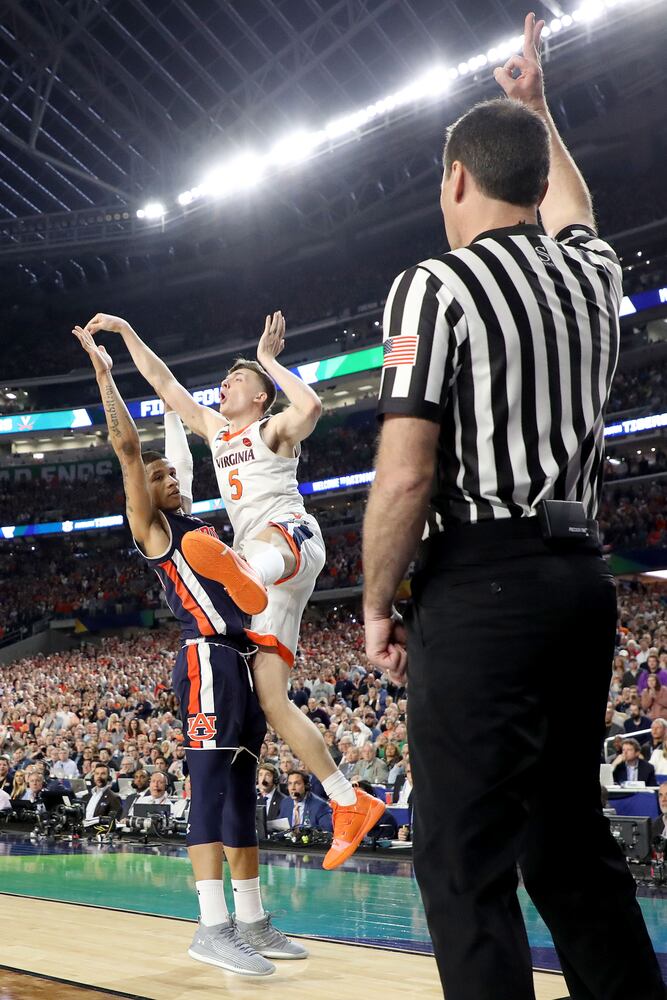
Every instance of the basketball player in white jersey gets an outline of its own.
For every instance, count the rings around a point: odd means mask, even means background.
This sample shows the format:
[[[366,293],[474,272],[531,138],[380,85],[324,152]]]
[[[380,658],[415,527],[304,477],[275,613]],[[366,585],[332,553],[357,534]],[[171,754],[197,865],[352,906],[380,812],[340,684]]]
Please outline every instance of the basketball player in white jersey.
[[[85,326],[88,333],[117,332],[122,336],[138,370],[193,431],[206,439],[211,448],[220,491],[235,534],[234,551],[209,535],[202,544],[196,531],[184,539],[184,553],[195,571],[223,583],[238,606],[252,614],[248,635],[259,647],[252,666],[256,691],[268,722],[289,745],[293,753],[318,777],[333,804],[334,840],[322,866],[331,870],[348,858],[385,810],[381,801],[352,787],[333,762],[319,729],[288,699],[288,679],[297,646],[301,617],[325,561],[324,545],[317,521],[305,511],[296,476],[301,442],[313,432],[322,410],[317,393],[276,360],[284,347],[285,323],[280,311],[268,318],[257,349],[257,361],[238,360],[221,384],[219,414],[197,402],[124,319],[99,313]],[[282,412],[271,416],[267,413],[275,399],[277,382],[290,403]]]

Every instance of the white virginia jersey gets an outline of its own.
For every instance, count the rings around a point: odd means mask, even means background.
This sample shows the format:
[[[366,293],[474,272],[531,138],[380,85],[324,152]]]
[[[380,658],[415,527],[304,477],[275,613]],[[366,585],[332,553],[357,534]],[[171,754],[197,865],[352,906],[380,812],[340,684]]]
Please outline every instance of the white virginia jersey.
[[[269,418],[265,417],[232,434],[223,429],[218,432],[211,443],[212,456],[220,493],[231,522],[234,533],[234,548],[238,550],[244,541],[260,532],[271,522],[291,514],[304,515],[306,511],[297,481],[298,451],[294,458],[282,457],[274,453],[265,443],[261,435],[261,428]]]

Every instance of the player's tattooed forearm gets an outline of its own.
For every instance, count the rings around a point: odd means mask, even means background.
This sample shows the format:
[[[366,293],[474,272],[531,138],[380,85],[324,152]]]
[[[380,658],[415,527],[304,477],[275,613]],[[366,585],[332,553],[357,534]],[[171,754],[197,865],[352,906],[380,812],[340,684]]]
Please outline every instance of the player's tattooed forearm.
[[[110,433],[116,437],[120,436],[121,433],[119,424],[120,424],[117,408],[116,400],[113,383],[110,379],[107,379],[104,389],[104,395],[103,400],[108,420],[108,425]]]

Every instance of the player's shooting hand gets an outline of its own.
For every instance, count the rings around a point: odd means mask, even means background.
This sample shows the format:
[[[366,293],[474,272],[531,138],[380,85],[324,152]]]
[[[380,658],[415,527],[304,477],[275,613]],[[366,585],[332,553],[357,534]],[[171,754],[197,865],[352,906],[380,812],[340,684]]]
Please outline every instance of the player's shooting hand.
[[[535,14],[531,13],[526,16],[524,28],[523,55],[512,55],[505,65],[494,70],[494,77],[507,96],[529,106],[539,106],[544,100],[544,85],[540,54],[542,30],[545,24],[544,20],[536,21]]]
[[[407,682],[408,670],[406,645],[407,637],[404,626],[389,616],[375,615],[367,611],[365,617],[366,654],[370,663],[387,674],[393,684],[403,687]]]
[[[84,329],[87,332],[95,335],[103,331],[122,334],[128,329],[128,323],[123,318],[109,314],[98,313],[89,320]]]
[[[257,350],[257,359],[261,365],[265,365],[265,362],[273,360],[281,353],[285,346],[285,320],[281,312],[277,311],[271,316],[266,317],[264,330],[259,342]]]
[[[110,372],[113,366],[113,362],[110,356],[106,351],[103,345],[96,344],[91,334],[79,326],[76,326],[72,331],[90,357],[94,368],[97,375],[104,374]]]

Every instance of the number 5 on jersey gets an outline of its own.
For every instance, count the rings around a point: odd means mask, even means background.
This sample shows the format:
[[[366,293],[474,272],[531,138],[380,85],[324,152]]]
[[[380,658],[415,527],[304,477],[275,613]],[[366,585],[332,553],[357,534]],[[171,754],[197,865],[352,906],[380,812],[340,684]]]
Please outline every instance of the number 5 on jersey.
[[[234,468],[229,471],[228,479],[229,485],[232,490],[230,497],[231,501],[236,501],[240,500],[243,494],[243,486],[238,475],[238,468]]]

